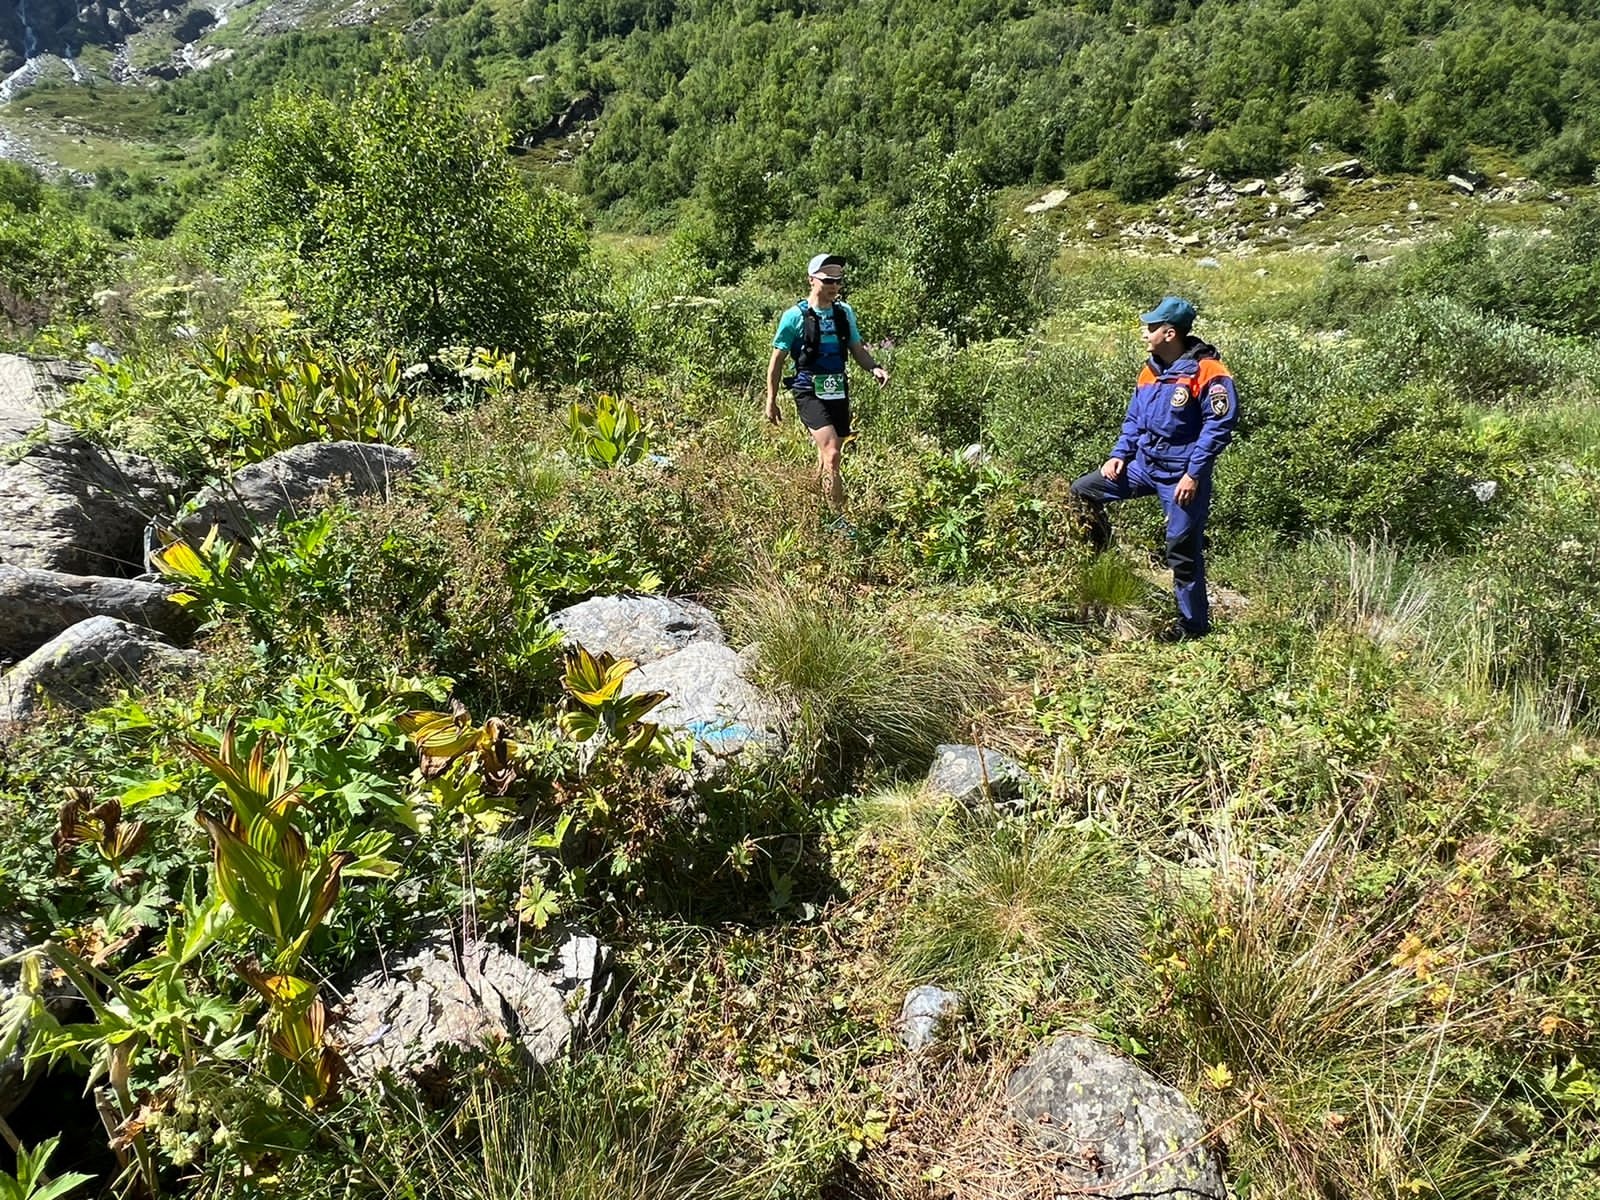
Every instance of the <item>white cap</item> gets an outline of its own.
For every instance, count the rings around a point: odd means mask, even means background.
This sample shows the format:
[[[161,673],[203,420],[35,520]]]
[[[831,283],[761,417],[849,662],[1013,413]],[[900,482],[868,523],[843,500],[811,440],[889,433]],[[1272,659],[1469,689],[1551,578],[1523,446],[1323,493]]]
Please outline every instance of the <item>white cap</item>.
[[[808,275],[817,275],[824,266],[832,264],[842,267],[846,265],[845,260],[840,255],[825,253],[813,256],[808,265]]]

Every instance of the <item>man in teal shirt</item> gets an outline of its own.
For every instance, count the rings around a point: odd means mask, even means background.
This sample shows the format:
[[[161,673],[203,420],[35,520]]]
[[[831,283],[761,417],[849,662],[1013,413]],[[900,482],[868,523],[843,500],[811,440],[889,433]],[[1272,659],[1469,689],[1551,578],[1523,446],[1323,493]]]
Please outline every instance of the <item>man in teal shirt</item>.
[[[810,295],[782,313],[775,337],[767,375],[766,414],[769,421],[779,423],[778,386],[783,381],[794,393],[798,414],[817,447],[819,472],[825,498],[834,512],[843,514],[844,495],[840,469],[843,442],[852,433],[846,358],[851,358],[871,373],[880,386],[887,385],[889,376],[863,345],[854,311],[838,297],[844,282],[844,260],[835,254],[817,254],[808,265]],[[784,360],[791,357],[795,360],[796,374],[786,381],[782,377]]]

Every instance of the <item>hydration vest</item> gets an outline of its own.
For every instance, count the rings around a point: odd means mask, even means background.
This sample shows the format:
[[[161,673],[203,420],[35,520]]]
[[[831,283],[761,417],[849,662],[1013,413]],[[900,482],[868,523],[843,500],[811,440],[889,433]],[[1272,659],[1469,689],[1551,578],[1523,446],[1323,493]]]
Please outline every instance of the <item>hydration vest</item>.
[[[851,322],[841,302],[834,303],[832,315],[836,345],[825,349],[821,318],[806,299],[797,304],[801,311],[802,323],[801,339],[795,354],[796,375],[784,381],[789,388],[811,390],[813,376],[823,374],[845,376],[849,342],[853,331]]]

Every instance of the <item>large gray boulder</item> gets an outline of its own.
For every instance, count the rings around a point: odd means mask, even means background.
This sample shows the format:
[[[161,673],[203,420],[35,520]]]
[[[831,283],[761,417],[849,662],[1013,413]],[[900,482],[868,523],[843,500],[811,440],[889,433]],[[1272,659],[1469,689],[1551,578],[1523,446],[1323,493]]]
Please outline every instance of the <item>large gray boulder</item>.
[[[550,619],[550,625],[594,655],[607,653],[643,664],[655,662],[695,642],[724,643],[723,630],[710,610],[690,601],[652,596],[612,596],[592,598],[557,612]]]
[[[667,692],[667,699],[649,714],[648,720],[690,733],[702,747],[717,757],[732,755],[752,745],[774,750],[781,747],[782,712],[749,680],[749,658],[718,642],[695,642],[674,653],[638,668],[626,677],[623,690],[629,694],[657,690]]]
[[[934,795],[948,796],[967,806],[972,806],[983,802],[985,783],[996,801],[1012,801],[1019,797],[1025,772],[1019,764],[1004,754],[970,745],[943,744],[937,747],[926,781],[927,790]]]
[[[1008,1078],[1007,1093],[1014,1114],[1043,1146],[1054,1153],[1069,1186],[1108,1198],[1161,1197],[1176,1200],[1225,1200],[1225,1187],[1217,1158],[1204,1144],[1206,1125],[1181,1094],[1092,1037],[1069,1035],[1044,1047]]]
[[[75,624],[91,616],[105,616],[177,637],[194,624],[184,609],[170,600],[176,589],[168,584],[120,578],[70,575],[52,571],[0,564],[0,657],[24,655]]]
[[[174,648],[140,627],[106,616],[96,616],[75,624],[39,648],[0,677],[0,724],[25,718],[35,711],[43,695],[59,704],[77,708],[92,708],[117,683],[129,683],[148,670],[187,671],[199,663],[196,652]]]
[[[258,529],[271,528],[281,515],[308,512],[318,495],[339,486],[350,496],[387,495],[395,482],[415,469],[416,457],[412,451],[387,445],[344,441],[311,443],[296,446],[241,469],[227,480],[201,490],[177,524],[182,534],[199,540],[215,525],[231,540],[250,540]]]
[[[123,569],[137,569],[142,559],[143,530],[150,521],[169,509],[174,485],[151,463],[137,456],[109,454],[65,426],[27,410],[0,411],[0,562],[76,574],[111,574]]]
[[[431,1092],[452,1090],[461,1058],[497,1041],[513,1045],[530,1062],[545,1066],[566,1052],[575,1039],[598,1024],[609,980],[610,952],[592,938],[576,935],[562,945],[551,968],[538,969],[492,944],[470,943],[460,955],[448,935],[432,938],[400,961],[390,963],[359,980],[334,1011],[334,1038],[356,1080],[369,1084],[387,1076]]]

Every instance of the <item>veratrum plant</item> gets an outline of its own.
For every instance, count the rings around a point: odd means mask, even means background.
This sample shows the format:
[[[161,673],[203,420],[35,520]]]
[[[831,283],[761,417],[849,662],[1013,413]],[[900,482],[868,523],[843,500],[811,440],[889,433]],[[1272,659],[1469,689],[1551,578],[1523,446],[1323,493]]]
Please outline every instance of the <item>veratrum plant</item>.
[[[272,972],[264,971],[252,959],[235,964],[242,978],[268,1002],[268,1013],[260,1025],[270,1048],[296,1073],[306,1107],[314,1108],[330,1095],[343,1064],[326,1039],[326,1013],[315,984],[292,973],[311,936],[330,912],[339,892],[342,871],[359,856],[347,850],[311,849],[290,818],[299,801],[298,790],[289,788],[289,757],[281,745],[269,767],[265,738],[259,740],[247,760],[237,752],[232,726],[224,732],[218,752],[190,742],[186,749],[218,779],[233,811],[226,820],[201,811],[196,816],[213,841],[213,887],[241,919],[268,938],[274,950]]]
[[[576,403],[570,407],[568,421],[570,441],[575,454],[593,464],[605,468],[636,463],[649,452],[649,439],[643,428],[637,411],[629,401],[602,393],[592,408]]]
[[[411,400],[404,388],[402,359],[396,351],[374,364],[316,344],[306,337],[283,347],[258,334],[237,335],[226,329],[214,342],[202,344],[194,363],[220,403],[224,405],[238,429],[235,457],[244,462],[258,461],[284,449],[307,442],[329,440],[393,443],[403,440],[412,416]]]
[[[270,767],[266,760],[266,739],[259,740],[247,760],[237,752],[232,726],[224,732],[218,752],[190,742],[187,751],[217,777],[233,811],[224,819],[200,810],[196,817],[213,840],[213,883],[237,915],[271,941],[276,968],[290,971],[337,898],[342,870],[358,856],[348,850],[311,849],[290,818],[299,801],[298,790],[288,787],[289,759],[281,746]]]
[[[560,718],[561,727],[568,736],[581,743],[609,743],[617,746],[625,756],[636,757],[649,750],[657,735],[658,727],[642,719],[667,698],[667,693],[658,690],[624,695],[621,690],[625,677],[638,666],[634,660],[617,658],[606,652],[597,657],[581,646],[576,646],[568,654],[563,686],[573,704]]]

